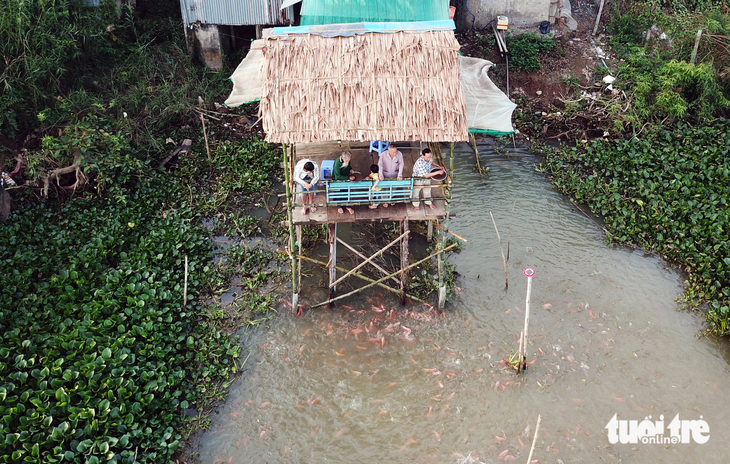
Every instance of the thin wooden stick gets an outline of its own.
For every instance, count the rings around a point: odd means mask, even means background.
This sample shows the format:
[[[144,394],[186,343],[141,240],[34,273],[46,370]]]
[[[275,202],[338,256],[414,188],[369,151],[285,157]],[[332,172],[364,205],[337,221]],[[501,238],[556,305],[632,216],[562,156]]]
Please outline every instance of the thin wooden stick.
[[[328,263],[310,258],[306,256],[302,255],[296,255],[298,258],[317,264],[327,267]],[[389,291],[400,295],[400,291],[392,288],[382,283],[378,283],[377,285],[382,288]],[[371,283],[376,281],[361,274],[357,273],[351,274],[356,277],[360,278]],[[426,302],[416,297],[411,295],[406,296],[411,299],[422,303],[426,303]],[[333,267],[338,270],[343,272],[347,272],[347,269],[337,266]],[[282,252],[280,253],[289,254],[284,250],[278,249],[277,251]],[[331,298],[333,301],[337,298]]]
[[[516,203],[516,199],[513,202],[513,207],[510,219],[508,231],[508,239],[507,254],[506,259],[508,262],[510,255],[510,251],[511,231],[511,226],[515,207]]]
[[[189,256],[185,255],[184,260],[184,297],[183,308],[187,307],[186,306],[187,298],[187,292],[188,270],[188,257]]]
[[[527,347],[529,336],[530,298],[531,300],[531,282],[534,272],[532,269],[528,269],[524,272],[527,276],[527,290],[525,308],[525,317],[522,341],[522,351],[518,366],[518,372],[526,370],[527,366],[526,361]]]
[[[505,277],[505,288],[508,288],[508,284],[507,267],[505,256],[504,249],[502,245],[500,236],[497,227],[496,223],[494,219],[491,210],[490,212],[490,216],[492,220],[498,239],[498,240],[500,247],[503,262]]]
[[[410,265],[402,270],[399,270],[370,284],[343,295],[337,297],[333,299],[322,302],[312,306],[312,309],[329,304],[332,301],[336,301],[358,293],[366,289],[381,283],[386,280],[399,274],[403,271],[410,269],[438,255],[447,251],[456,246],[455,242],[442,250],[435,252],[423,259]]]
[[[336,237],[336,240],[358,256],[363,259],[367,259],[367,257],[351,246],[338,237]],[[391,271],[386,271],[385,269],[373,262],[370,262],[371,265],[377,269],[384,275],[389,275]],[[398,279],[392,277],[393,282],[399,283]]]
[[[371,261],[378,256],[382,255],[383,252],[397,243],[406,235],[411,232],[407,231],[391,242],[383,248],[379,250],[371,256],[347,273],[334,282],[335,283],[330,284],[330,288],[332,288],[351,274],[367,264]]]
[[[452,235],[458,239],[466,243],[468,240],[458,235],[452,231],[451,230],[447,230],[442,226],[436,222],[432,220],[430,222],[437,227],[442,230]]]
[[[201,119],[204,136],[207,154],[209,162],[209,174],[213,172],[212,160],[210,152],[207,134],[205,123],[203,115],[199,113],[200,119]]]
[[[531,462],[532,456],[535,448],[538,435],[539,429],[541,422],[541,415],[538,415],[537,423],[532,445],[528,456],[527,463],[528,464],[532,463]]]
[[[604,0],[601,0],[598,13],[596,19],[595,25],[593,30],[592,35],[595,35],[597,31],[599,24],[602,12],[604,5]]]

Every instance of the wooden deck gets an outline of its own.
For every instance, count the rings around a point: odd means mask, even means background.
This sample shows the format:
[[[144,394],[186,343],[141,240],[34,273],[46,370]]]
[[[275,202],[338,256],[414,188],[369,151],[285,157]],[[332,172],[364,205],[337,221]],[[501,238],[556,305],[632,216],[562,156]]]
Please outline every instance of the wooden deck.
[[[446,214],[444,200],[433,200],[436,209],[432,209],[421,202],[420,210],[416,211],[411,203],[402,203],[384,208],[380,206],[376,209],[370,209],[365,205],[353,207],[355,214],[349,214],[346,210],[341,214],[337,212],[337,207],[332,206],[326,207],[318,207],[316,212],[310,212],[306,215],[301,214],[302,206],[297,206],[293,213],[293,225],[313,225],[330,223],[376,221],[398,221],[407,220],[411,221],[438,220],[444,219]]]
[[[378,163],[379,156],[375,151],[369,152],[369,143],[365,142],[344,142],[339,143],[335,142],[302,144],[297,144],[295,149],[296,161],[306,158],[308,158],[315,162],[321,167],[323,160],[335,160],[340,156],[343,151],[349,151],[352,155],[351,163],[354,170],[361,172],[365,178],[370,172],[370,165]],[[396,143],[396,145],[403,155],[404,161],[403,178],[411,177],[413,164],[420,156],[421,147],[419,143],[404,144],[400,145]],[[428,147],[424,143],[423,148]]]
[[[439,220],[444,219],[446,214],[444,200],[433,200],[435,210],[421,202],[420,210],[416,211],[411,202],[398,203],[385,209],[381,204],[377,209],[369,209],[367,205],[361,205],[353,206],[355,213],[351,215],[343,207],[343,214],[337,213],[337,206],[324,206],[325,193],[319,193],[313,198],[317,211],[302,215],[301,196],[297,194],[295,203],[296,207],[293,213],[293,225],[311,225],[341,222],[423,220]],[[296,162],[307,157],[321,166],[323,160],[335,160],[344,151],[349,151],[352,155],[351,162],[354,170],[361,172],[366,177],[370,172],[370,165],[378,163],[379,155],[375,152],[369,152],[369,143],[365,142],[344,142],[339,143],[335,142],[302,144],[296,144]],[[404,161],[403,178],[411,177],[413,164],[420,157],[421,145],[416,142],[409,144],[396,144],[403,155]],[[431,190],[432,196],[438,198],[444,196],[443,185],[434,184]]]

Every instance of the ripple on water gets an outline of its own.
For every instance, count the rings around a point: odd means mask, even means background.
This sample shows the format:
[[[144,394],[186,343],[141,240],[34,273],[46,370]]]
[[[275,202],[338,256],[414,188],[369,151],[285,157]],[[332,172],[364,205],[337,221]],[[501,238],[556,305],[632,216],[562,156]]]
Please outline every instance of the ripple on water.
[[[534,457],[541,462],[725,462],[730,454],[730,436],[724,425],[730,409],[725,393],[730,390],[727,343],[695,336],[705,326],[697,313],[675,311],[683,277],[656,258],[637,251],[604,245],[600,228],[561,196],[533,168],[535,158],[520,152],[508,158],[488,152],[481,159],[492,168],[484,185],[471,168],[473,153],[463,147],[456,152],[452,230],[469,240],[461,254],[449,258],[461,275],[461,291],[452,297],[442,317],[420,305],[402,309],[395,300],[374,292],[344,302],[353,309],[313,310],[296,319],[283,310],[267,330],[254,330],[244,343],[253,351],[243,376],[232,385],[229,396],[200,442],[200,463],[293,462],[456,462],[460,463],[526,461],[538,413],[543,417]],[[702,415],[711,428],[711,440],[703,445],[610,445],[604,428],[613,415],[634,421],[663,414],[668,421],[678,413],[682,419],[697,419]],[[526,282],[521,270],[529,266],[537,271],[532,284],[528,373],[519,376],[499,362],[516,350],[524,315]],[[502,259],[489,212],[495,216],[505,249],[509,246],[508,287],[505,291]],[[375,314],[371,308],[382,303],[387,311]],[[313,268],[312,286],[322,279]]]

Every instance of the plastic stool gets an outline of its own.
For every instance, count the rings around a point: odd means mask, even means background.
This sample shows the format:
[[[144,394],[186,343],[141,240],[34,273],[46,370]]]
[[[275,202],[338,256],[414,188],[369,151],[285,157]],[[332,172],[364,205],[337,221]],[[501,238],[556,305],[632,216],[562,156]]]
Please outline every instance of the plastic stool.
[[[388,149],[390,143],[388,142],[376,141],[371,141],[370,143],[370,147],[369,152],[375,151],[379,154],[381,154]]]
[[[322,181],[323,180],[331,180],[335,161],[333,160],[325,160],[321,162]]]

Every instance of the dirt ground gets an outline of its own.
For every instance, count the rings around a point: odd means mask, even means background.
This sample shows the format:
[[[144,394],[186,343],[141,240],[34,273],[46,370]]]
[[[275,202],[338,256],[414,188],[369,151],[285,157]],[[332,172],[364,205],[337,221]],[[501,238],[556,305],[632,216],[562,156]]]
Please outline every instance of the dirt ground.
[[[564,100],[574,99],[576,90],[584,89],[590,92],[600,92],[602,85],[599,70],[605,62],[610,66],[610,61],[607,56],[601,61],[593,44],[604,50],[607,38],[603,33],[608,14],[604,8],[597,36],[591,36],[598,10],[598,4],[590,0],[571,0],[572,14],[578,25],[577,29],[571,31],[564,25],[553,25],[551,32],[557,45],[551,52],[540,57],[541,69],[531,72],[509,70],[509,98],[519,104],[512,122],[520,133],[518,138],[538,137],[546,141],[561,139],[566,142],[573,135],[588,139],[604,136],[605,130],[600,121],[593,121],[589,118],[567,121],[561,120],[559,112],[565,108]],[[494,36],[491,26],[480,33],[472,30],[457,32],[456,36],[462,47],[461,51],[464,55],[486,59],[496,64],[490,71],[491,80],[507,94],[507,69],[504,58],[496,46],[486,49],[479,36]],[[537,120],[525,125],[528,116],[551,120],[542,124]],[[514,34],[525,32],[541,33],[535,28],[531,29],[510,30]]]

